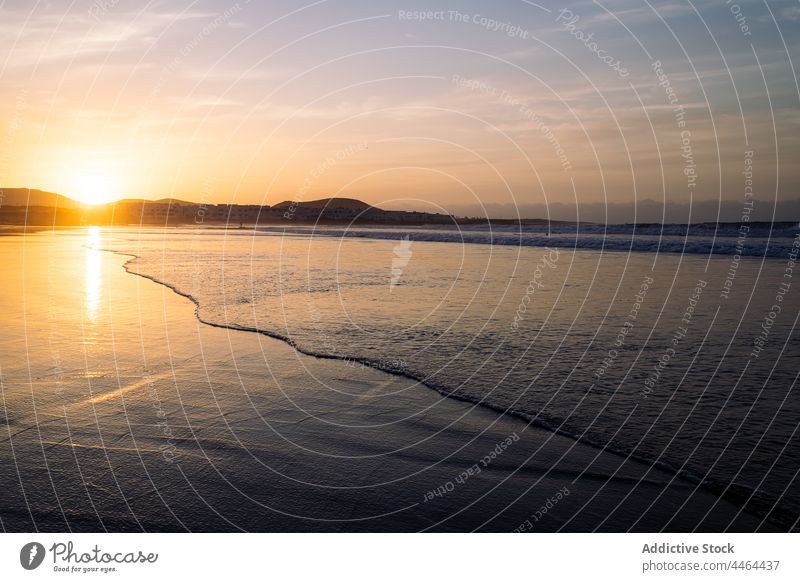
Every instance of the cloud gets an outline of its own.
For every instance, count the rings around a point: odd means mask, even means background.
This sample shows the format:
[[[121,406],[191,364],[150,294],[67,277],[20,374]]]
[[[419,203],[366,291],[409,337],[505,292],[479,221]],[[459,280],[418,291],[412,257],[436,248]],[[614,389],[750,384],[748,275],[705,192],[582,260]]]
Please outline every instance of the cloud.
[[[160,38],[166,30],[188,20],[207,18],[215,15],[197,11],[173,12],[154,12],[150,10],[139,12],[110,10],[96,19],[87,11],[76,9],[63,14],[27,12],[23,10],[4,10],[0,28],[0,49],[9,55],[9,66],[26,69],[46,63],[65,61],[75,62],[90,57],[113,54],[116,60],[121,52],[135,50],[144,51]]]

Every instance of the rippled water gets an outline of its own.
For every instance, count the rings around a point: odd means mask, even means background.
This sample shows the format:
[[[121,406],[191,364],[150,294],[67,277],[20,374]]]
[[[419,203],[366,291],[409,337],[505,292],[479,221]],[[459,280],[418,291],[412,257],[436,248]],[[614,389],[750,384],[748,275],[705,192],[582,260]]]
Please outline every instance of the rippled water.
[[[769,258],[699,252],[619,252],[505,244],[462,243],[445,229],[434,238],[385,229],[360,229],[355,236],[342,236],[341,228],[310,232],[175,230],[115,231],[104,240],[106,248],[138,256],[127,268],[167,284],[196,300],[202,320],[216,324],[255,329],[289,340],[304,352],[343,358],[411,376],[440,392],[514,413],[587,442],[671,468],[760,513],[791,526],[800,514],[798,425],[800,402],[795,390],[800,361],[797,321],[799,312],[797,271],[789,271],[795,233],[790,231],[770,246]]]

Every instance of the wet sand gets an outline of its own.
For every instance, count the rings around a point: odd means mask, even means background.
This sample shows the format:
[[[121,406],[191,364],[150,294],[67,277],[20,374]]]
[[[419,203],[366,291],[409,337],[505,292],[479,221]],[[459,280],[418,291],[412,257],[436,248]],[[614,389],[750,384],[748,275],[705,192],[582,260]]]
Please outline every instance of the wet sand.
[[[102,231],[1,237],[0,252],[4,272],[0,326],[0,460],[0,524],[5,531],[507,531],[522,529],[536,531],[739,531],[772,530],[761,519],[669,473],[568,439],[481,407],[447,398],[410,380],[345,362],[304,356],[282,342],[262,335],[207,326],[196,320],[193,304],[164,286],[124,271],[126,257],[102,251]]]

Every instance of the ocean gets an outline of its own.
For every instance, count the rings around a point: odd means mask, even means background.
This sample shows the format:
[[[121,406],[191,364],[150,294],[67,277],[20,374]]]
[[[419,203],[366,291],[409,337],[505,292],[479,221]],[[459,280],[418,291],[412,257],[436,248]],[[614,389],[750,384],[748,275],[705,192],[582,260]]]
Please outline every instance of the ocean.
[[[103,229],[101,248],[132,256],[125,269],[168,286],[195,301],[199,320],[215,326],[254,331],[285,340],[305,354],[344,360],[353,367],[367,366],[413,379],[446,397],[460,399],[513,415],[579,441],[665,469],[786,528],[796,527],[800,512],[798,425],[800,402],[795,389],[800,368],[798,273],[796,264],[800,243],[797,224],[757,224],[743,230],[737,225],[616,225],[606,226],[414,228],[262,227],[255,229]]]

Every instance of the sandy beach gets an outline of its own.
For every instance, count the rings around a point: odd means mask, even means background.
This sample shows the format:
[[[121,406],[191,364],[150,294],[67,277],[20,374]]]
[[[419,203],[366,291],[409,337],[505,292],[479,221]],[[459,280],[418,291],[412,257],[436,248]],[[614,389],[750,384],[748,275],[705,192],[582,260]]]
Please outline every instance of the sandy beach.
[[[306,356],[280,341],[259,334],[212,327],[197,321],[194,303],[163,286],[123,270],[128,257],[103,251],[83,228],[55,233],[4,236],[0,241],[0,259],[5,264],[0,331],[2,406],[0,413],[0,524],[5,531],[540,531],[770,531],[771,525],[689,482],[651,466],[591,447],[482,407],[447,398],[408,379],[350,363]]]

